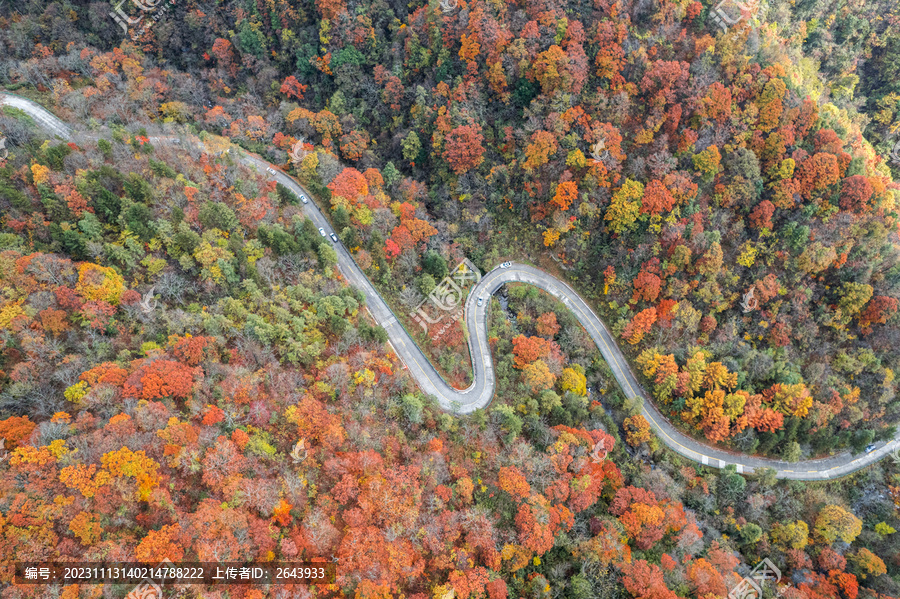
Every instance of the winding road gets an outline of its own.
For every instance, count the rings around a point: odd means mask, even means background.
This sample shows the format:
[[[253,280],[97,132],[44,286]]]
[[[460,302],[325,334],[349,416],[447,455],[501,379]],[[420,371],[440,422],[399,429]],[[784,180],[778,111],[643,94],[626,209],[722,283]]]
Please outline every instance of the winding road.
[[[678,454],[703,465],[720,468],[733,464],[738,472],[750,473],[759,468],[773,468],[779,478],[806,480],[834,479],[850,473],[886,457],[896,450],[891,458],[900,460],[900,436],[887,443],[880,443],[869,453],[856,457],[845,452],[828,458],[793,463],[732,453],[708,446],[679,432],[656,408],[632,371],[617,344],[602,321],[573,288],[543,271],[528,265],[514,263],[507,268],[496,268],[483,276],[464,301],[464,310],[474,374],[474,383],[462,391],[451,387],[434,368],[342,244],[335,243],[339,269],[348,282],[362,292],[371,315],[385,330],[392,346],[424,393],[434,397],[443,408],[459,414],[470,413],[489,404],[495,391],[495,378],[491,354],[487,339],[487,312],[490,296],[506,283],[519,282],[534,285],[556,297],[573,312],[597,346],[626,396],[644,398],[642,412],[661,441]],[[38,104],[18,96],[0,93],[0,105],[9,105],[24,111],[49,133],[64,140],[96,139],[91,133],[78,133]],[[313,196],[291,177],[257,156],[241,151],[238,158],[299,195]],[[303,205],[304,212],[316,225],[331,234],[331,225],[314,202]],[[181,145],[186,141],[173,137],[150,137],[151,143]],[[478,298],[485,299],[479,307]]]

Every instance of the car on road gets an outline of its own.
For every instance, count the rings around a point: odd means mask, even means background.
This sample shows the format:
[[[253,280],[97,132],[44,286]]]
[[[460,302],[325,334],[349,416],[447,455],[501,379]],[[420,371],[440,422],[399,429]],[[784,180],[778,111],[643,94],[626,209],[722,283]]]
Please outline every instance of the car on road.
[[[318,230],[320,234],[322,237],[326,237],[326,233],[324,229],[325,228],[319,227]]]
[[[869,444],[865,449],[866,454],[870,453],[876,449],[876,445],[874,444]]]
[[[335,243],[339,242],[338,241],[338,237],[333,233],[331,233],[330,236],[331,240]]]
[[[484,299],[483,297],[478,297],[477,300],[477,306],[479,306],[479,307],[483,305]]]
[[[300,194],[300,199],[303,204],[307,204],[308,203],[308,199],[307,198],[304,194]]]
[[[267,167],[267,171],[272,174],[276,174],[276,172],[273,168],[269,167]]]
[[[508,261],[503,263],[500,266],[500,268],[506,269],[511,267],[512,265],[512,263]]]

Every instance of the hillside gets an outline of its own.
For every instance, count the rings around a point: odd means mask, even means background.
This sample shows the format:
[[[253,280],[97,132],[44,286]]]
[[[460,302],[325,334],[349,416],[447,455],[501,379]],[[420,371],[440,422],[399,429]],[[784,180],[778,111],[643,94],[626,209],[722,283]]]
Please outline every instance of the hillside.
[[[4,584],[14,560],[338,560],[336,585],[292,588],[183,588],[185,596],[398,598],[615,597],[658,599],[725,597],[763,557],[778,564],[786,597],[900,597],[900,464],[888,458],[848,478],[801,484],[694,464],[665,449],[569,311],[534,288],[509,286],[486,307],[498,388],[489,408],[464,417],[451,414],[419,391],[359,292],[337,271],[337,254],[293,194],[236,159],[239,146],[283,167],[307,187],[347,249],[407,329],[417,328],[416,310],[464,259],[486,272],[508,258],[536,264],[572,285],[606,322],[661,412],[682,432],[730,451],[794,462],[847,450],[858,454],[896,436],[900,271],[897,245],[900,186],[892,180],[891,144],[900,124],[892,61],[897,43],[893,7],[831,7],[819,2],[766,4],[722,33],[712,7],[696,1],[348,2],[227,1],[213,5],[191,1],[120,13],[135,21],[126,39],[104,3],[33,2],[0,7],[0,86],[45,106],[79,132],[70,144],[51,138],[30,115],[6,106],[0,113],[0,131],[9,152],[0,163],[0,433],[8,453],[0,474],[0,533]],[[466,335],[459,323],[415,338],[446,379],[463,387],[472,377]],[[52,591],[64,597],[99,596],[100,587],[72,585]],[[4,597],[36,596],[35,587],[7,583]],[[159,135],[179,137],[181,144],[154,143]]]

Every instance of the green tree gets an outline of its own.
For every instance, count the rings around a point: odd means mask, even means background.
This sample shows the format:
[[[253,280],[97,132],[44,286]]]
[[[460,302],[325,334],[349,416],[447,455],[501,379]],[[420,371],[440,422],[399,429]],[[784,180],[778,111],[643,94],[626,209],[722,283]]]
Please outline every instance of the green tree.
[[[581,574],[573,576],[570,580],[568,594],[567,596],[573,599],[592,599],[595,595],[590,580]]]
[[[338,259],[337,253],[333,247],[328,242],[321,242],[318,247],[317,252],[319,264],[320,268],[324,271],[329,272],[333,267],[337,265]]]
[[[795,462],[799,461],[802,455],[802,451],[801,447],[798,442],[793,441],[786,444],[782,455],[784,460],[788,462]]]
[[[865,450],[866,447],[874,441],[875,437],[875,431],[870,429],[864,429],[862,430],[858,430],[854,432],[851,442],[851,446],[855,453],[860,453]]]
[[[513,408],[505,404],[499,404],[491,410],[492,419],[497,426],[503,431],[507,433],[507,442],[511,442],[521,433],[523,425],[522,419],[516,414]]]
[[[412,424],[421,424],[423,418],[424,404],[418,397],[412,394],[406,394],[401,399],[401,406],[404,417]]]
[[[737,473],[735,465],[731,464],[723,469],[719,477],[717,487],[717,495],[722,502],[727,505],[732,505],[744,498],[746,487],[746,481],[743,476]]]
[[[136,234],[142,241],[149,241],[153,236],[153,231],[150,226],[152,218],[152,211],[147,205],[140,203],[134,203],[129,206],[125,212],[124,217],[125,222],[129,230]]]
[[[415,162],[421,152],[422,146],[419,138],[415,131],[411,131],[401,142],[403,158],[411,162]]]
[[[340,236],[341,240],[346,247],[351,249],[359,247],[361,242],[360,241],[359,235],[354,227],[349,226],[342,229]]]
[[[754,471],[754,477],[758,480],[760,485],[766,488],[771,488],[777,483],[777,471],[772,468],[756,468]]]
[[[350,226],[350,215],[344,206],[340,205],[333,212],[332,218],[335,230],[340,231],[349,226]]]
[[[419,290],[422,294],[427,296],[436,287],[436,283],[434,278],[431,274],[425,273],[418,277],[417,286]]]
[[[148,202],[153,199],[150,186],[146,180],[135,173],[131,173],[124,183],[124,188],[126,195],[134,201],[139,203]]]
[[[739,532],[742,542],[746,544],[756,544],[762,537],[763,532],[761,527],[756,524],[751,522],[743,526]]]
[[[447,276],[448,268],[446,260],[435,250],[428,250],[425,254],[422,260],[423,268],[426,272],[430,274],[437,280],[441,280]]]
[[[198,218],[205,229],[217,228],[223,231],[230,231],[239,227],[239,222],[233,210],[222,202],[206,202],[199,212]]]
[[[381,172],[386,185],[391,186],[397,181],[399,181],[402,177],[401,173],[397,169],[393,162],[389,162],[382,168]]]
[[[298,201],[298,197],[287,187],[280,183],[276,183],[276,190],[280,204],[285,205],[296,205]]]

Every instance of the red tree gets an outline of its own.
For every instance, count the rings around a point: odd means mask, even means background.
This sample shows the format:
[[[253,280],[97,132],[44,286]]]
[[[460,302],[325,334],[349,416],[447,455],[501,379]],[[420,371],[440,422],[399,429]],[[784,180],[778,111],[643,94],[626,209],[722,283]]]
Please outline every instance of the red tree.
[[[866,327],[874,323],[884,324],[896,314],[898,310],[898,299],[886,296],[876,296],[869,301],[859,316],[860,326]]]
[[[193,386],[194,369],[174,361],[161,358],[143,366],[133,373],[124,384],[124,392],[126,396],[150,400],[163,397],[186,398],[191,394]]]
[[[553,312],[547,312],[540,315],[536,321],[536,331],[540,336],[550,338],[554,337],[560,331],[560,325],[558,324],[556,314]]]
[[[669,191],[662,182],[654,179],[647,184],[644,191],[644,195],[642,199],[641,213],[658,214],[670,211],[677,203],[675,198]]]
[[[5,449],[9,450],[14,448],[30,437],[36,425],[29,420],[28,416],[18,417],[14,416],[0,422],[0,438],[6,439]]]
[[[298,100],[302,100],[306,91],[308,86],[300,83],[292,74],[285,79],[280,88],[280,92],[287,95],[288,97],[292,97]]]
[[[551,351],[551,342],[541,337],[533,336],[527,337],[523,335],[519,335],[513,339],[513,349],[515,364],[517,368],[522,368],[538,359],[546,357]]]
[[[854,175],[844,179],[842,185],[840,201],[840,207],[844,210],[859,213],[864,213],[870,209],[869,202],[874,192],[873,188],[868,178],[862,175]]]
[[[657,321],[657,313],[655,308],[648,308],[636,314],[630,322],[626,326],[622,334],[623,338],[633,345],[639,343],[643,338],[645,334],[651,330],[652,326]]]
[[[236,76],[237,66],[234,62],[234,51],[231,42],[222,38],[217,38],[212,47],[212,53],[217,59],[220,66],[228,70],[232,77]]]
[[[658,566],[649,564],[646,560],[639,560],[632,563],[624,563],[618,566],[622,573],[622,582],[628,592],[636,599],[679,599],[677,594],[666,587],[662,571]]]
[[[501,467],[498,475],[499,485],[502,490],[519,499],[523,499],[527,497],[531,494],[530,486],[522,473],[515,466],[509,467]]]
[[[771,218],[773,216],[775,208],[774,204],[768,200],[764,200],[756,206],[750,215],[750,220],[753,227],[759,229],[772,229],[773,225]]]
[[[445,139],[443,157],[450,165],[455,174],[462,174],[480,165],[483,161],[484,148],[482,144],[483,138],[481,134],[481,128],[477,125],[464,125],[452,130]]]
[[[563,211],[568,210],[572,202],[577,198],[578,192],[577,184],[572,181],[566,181],[559,184],[555,194],[551,202],[552,205]]]
[[[661,287],[661,281],[660,277],[642,268],[634,282],[634,291],[631,302],[635,302],[642,300],[649,302],[654,302],[659,295]]]
[[[327,186],[333,195],[343,197],[352,200],[356,200],[365,196],[368,194],[368,184],[364,176],[358,170],[349,167],[343,169]]]

